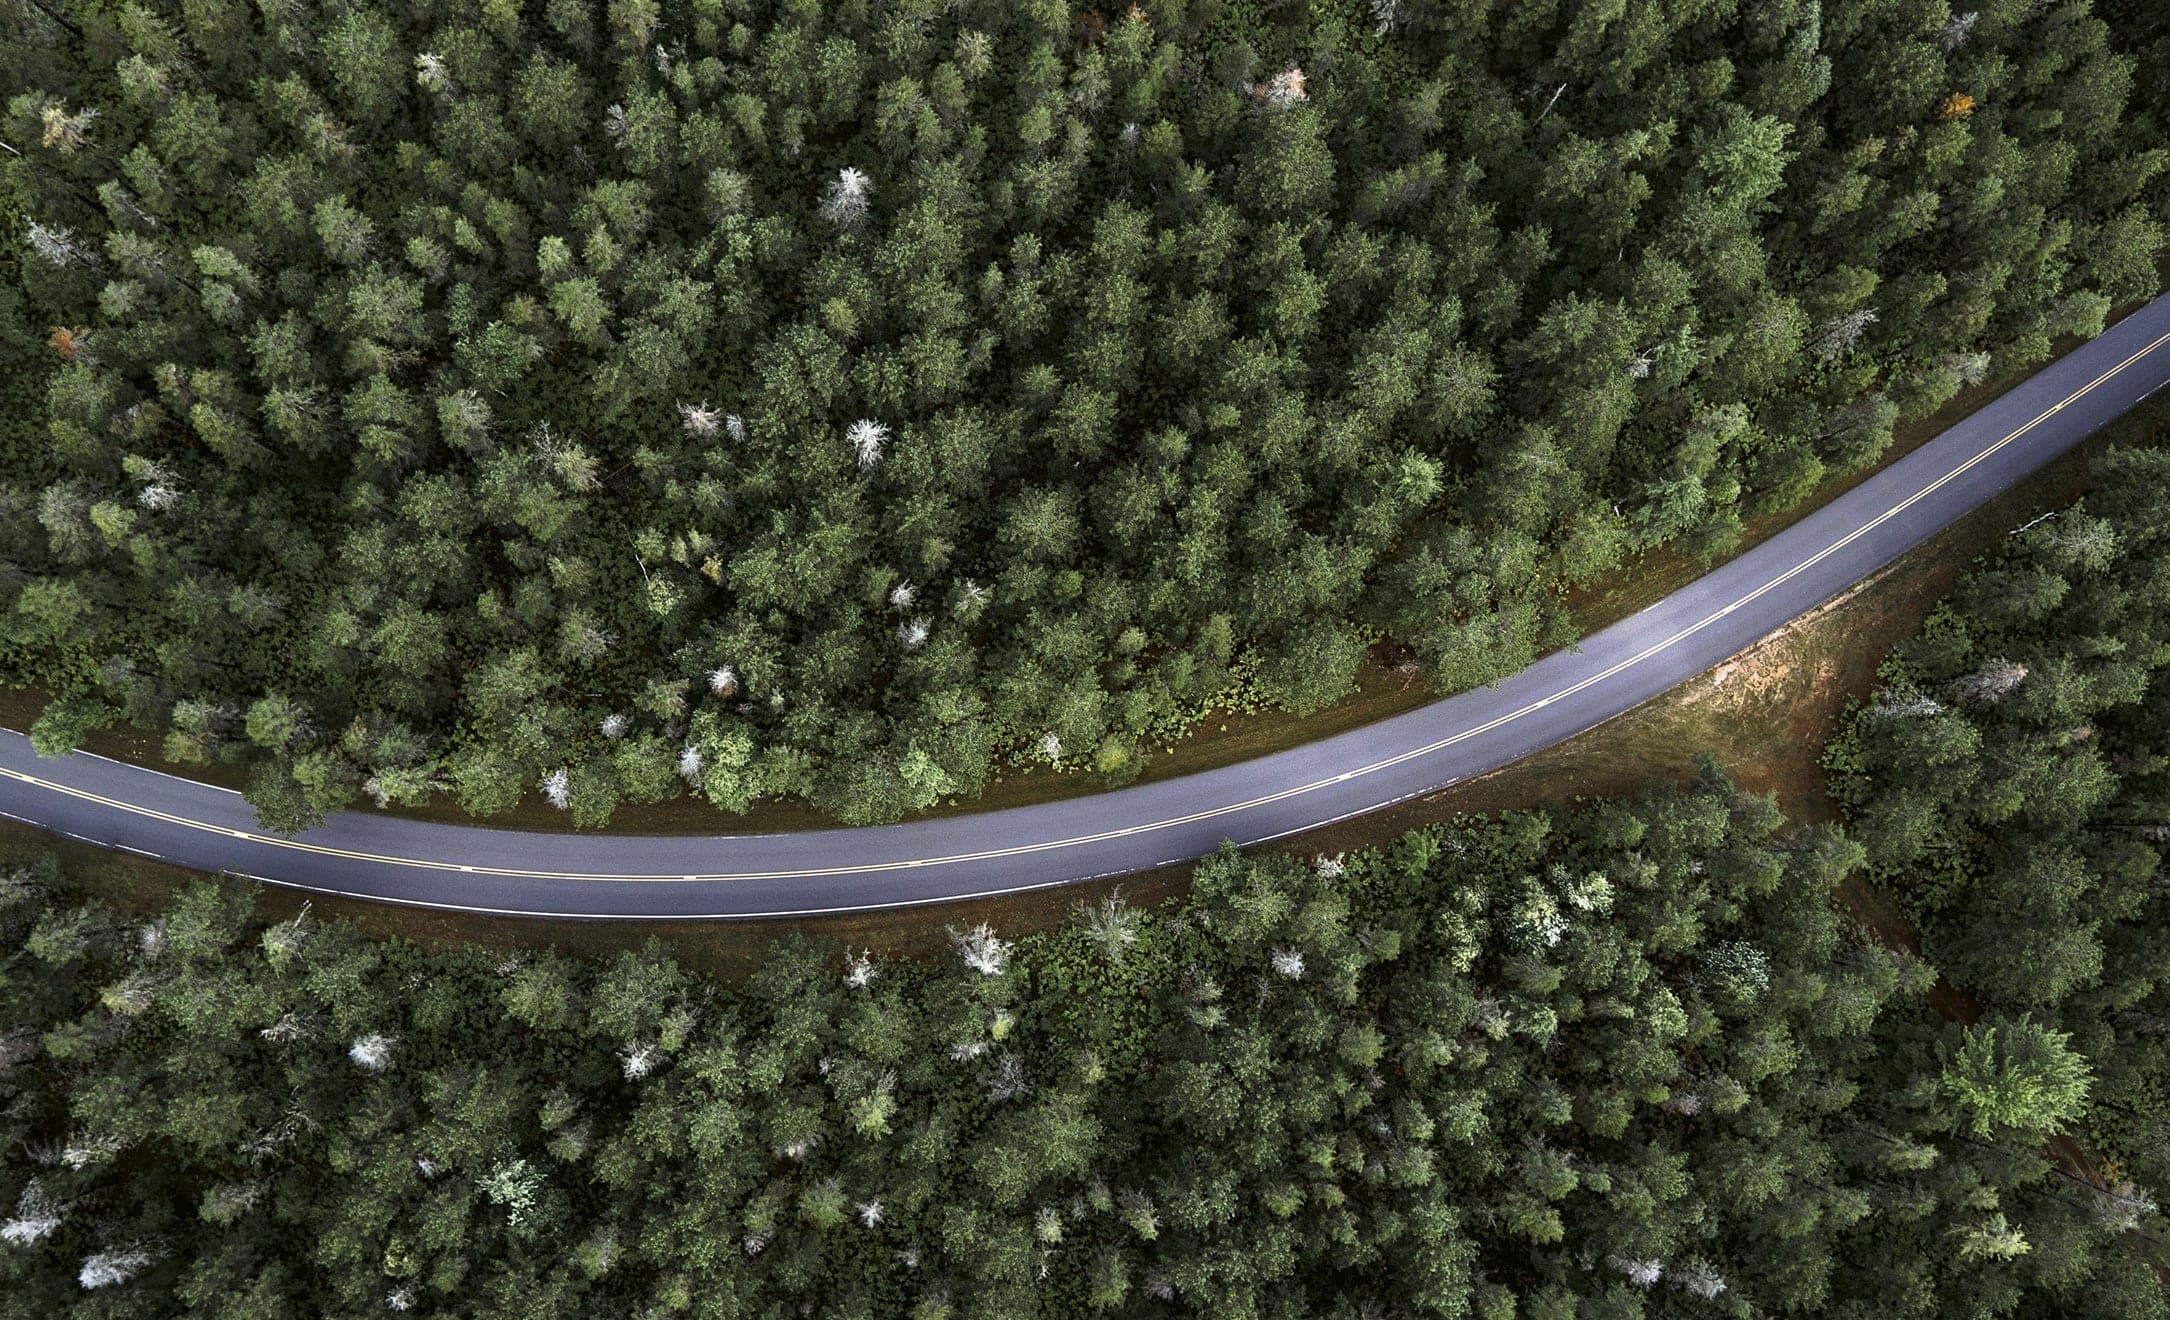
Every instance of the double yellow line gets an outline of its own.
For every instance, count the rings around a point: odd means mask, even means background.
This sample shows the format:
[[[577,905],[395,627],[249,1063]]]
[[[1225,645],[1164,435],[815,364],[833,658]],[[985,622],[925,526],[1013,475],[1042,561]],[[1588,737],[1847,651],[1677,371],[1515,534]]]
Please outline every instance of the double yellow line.
[[[1457,733],[1361,767],[1242,801],[1101,832],[1001,848],[885,862],[781,870],[692,874],[635,874],[567,872],[465,864],[357,851],[222,826],[112,798],[0,766],[0,776],[119,811],[225,837],[314,855],[419,869],[529,879],[645,883],[673,883],[843,876],[1016,857],[1118,839],[1237,814],[1377,773],[1467,741],[1578,694],[1673,647],[1797,577],[1961,477],[2050,418],[2170,342],[2170,332],[2166,332],[1942,476],[1775,577],[1659,641],[1556,692]]]

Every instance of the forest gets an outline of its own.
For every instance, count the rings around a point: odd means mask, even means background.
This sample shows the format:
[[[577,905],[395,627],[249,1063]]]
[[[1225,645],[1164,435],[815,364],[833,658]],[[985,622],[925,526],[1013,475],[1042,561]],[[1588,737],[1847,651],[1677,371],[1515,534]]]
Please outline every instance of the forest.
[[[533,795],[596,827],[621,804],[696,794],[728,811],[795,796],[859,823],[976,795],[1005,765],[1049,765],[1115,784],[1213,707],[1318,708],[1345,695],[1368,648],[1392,638],[1443,692],[1498,678],[1573,636],[1561,593],[1660,545],[1708,558],[1827,478],[1875,463],[1903,422],[2033,362],[2155,287],[2170,181],[2160,89],[2134,89],[2163,23],[2144,0],[1925,0],[1344,0],[1314,5],[1168,0],[1091,11],[1054,0],[609,0],[7,0],[0,27],[0,680],[51,694],[33,734],[51,752],[115,721],[157,733],[173,761],[237,768],[266,824],[292,830],[346,804],[448,801],[485,816]]]
[[[1834,793],[1845,804],[1874,882],[1902,903],[1921,930],[1923,951],[1957,990],[2065,1033],[2097,1077],[2086,1130],[2094,1144],[2151,1187],[2170,1186],[2170,877],[2161,864],[2170,835],[2170,447],[2170,433],[2158,433],[2156,447],[2114,451],[2099,466],[2092,491],[2080,505],[2039,521],[1967,577],[1921,631],[1886,662],[1878,691],[1830,751]]]
[[[626,802],[802,798],[851,823],[897,819],[1033,763],[1117,784],[1216,707],[1323,708],[1389,640],[1442,692],[1495,680],[1574,635],[1564,595],[1657,549],[1705,560],[1891,449],[1902,426],[2030,366],[2160,285],[2170,169],[2170,10],[2148,0],[1160,0],[1092,10],[1054,0],[0,0],[0,683],[49,696],[31,736],[54,753],[111,724],[153,731],[173,761],[240,771],[265,822],[293,830],[345,805],[450,802],[485,817],[534,796],[597,828]],[[1710,761],[1684,783],[1424,826],[1346,853],[1224,850],[1151,906],[1102,887],[1039,932],[950,912],[945,952],[917,959],[787,933],[745,978],[693,971],[655,940],[612,957],[374,936],[229,877],[118,897],[106,862],[0,837],[0,1318],[1161,1316],[1479,1319],[2170,1317],[2170,571],[2170,431],[2099,456],[2085,497],[2003,535],[1887,660],[1825,747],[1829,816],[1793,820]],[[1890,901],[1905,931],[1860,920],[1862,893]]]
[[[654,943],[611,960],[366,938],[340,921],[255,911],[255,886],[209,879],[122,911],[35,844],[0,859],[0,1315],[370,1315],[1084,1315],[1610,1317],[2170,1316],[2170,1244],[2156,1202],[2170,1148],[2164,685],[2170,654],[2170,447],[2106,453],[2082,502],[2019,528],[1960,580],[1827,749],[1841,823],[1793,824],[1709,763],[1692,782],[1619,798],[1424,827],[1353,854],[1222,854],[1199,866],[1187,896],[1146,908],[1105,893],[1037,935],[956,922],[946,955],[922,961],[789,937],[742,983],[686,971]],[[1875,886],[1920,927],[1920,955],[1847,917],[1839,885]]]
[[[743,986],[692,976],[652,947],[606,963],[368,941],[337,922],[252,916],[253,887],[202,881],[157,912],[127,916],[81,895],[53,858],[17,860],[0,890],[0,1313],[30,1317],[375,1315],[1032,1316],[1205,1314],[1218,1317],[2165,1316],[2163,1226],[2142,1186],[2074,1174],[2047,1143],[2122,1112],[2112,1064],[2038,996],[1964,1026],[1937,1018],[1922,995],[1936,971],[1840,919],[1830,892],[1871,850],[1830,825],[1785,831],[1775,806],[1712,772],[1676,791],[1421,830],[1346,857],[1215,857],[1182,902],[1147,910],[1102,897],[1057,931],[1012,940],[982,924],[953,929],[951,953],[927,963],[786,941]]]
[[[2085,499],[2011,530],[1891,656],[1825,752],[1838,822],[1794,823],[1709,763],[1691,781],[1642,793],[1423,827],[1348,854],[1222,853],[1198,867],[1187,895],[1146,908],[1100,893],[1055,929],[1029,934],[956,920],[943,956],[916,960],[789,936],[743,981],[690,972],[654,942],[611,959],[371,938],[301,906],[260,913],[256,886],[211,879],[118,906],[88,869],[16,837],[0,851],[0,1316],[613,1315],[1444,1317],[2169,1317],[2170,1241],[2156,1199],[2170,1177],[2170,745],[2170,431],[2099,457]],[[1855,919],[1841,889],[1888,895],[1919,931],[1919,950]]]

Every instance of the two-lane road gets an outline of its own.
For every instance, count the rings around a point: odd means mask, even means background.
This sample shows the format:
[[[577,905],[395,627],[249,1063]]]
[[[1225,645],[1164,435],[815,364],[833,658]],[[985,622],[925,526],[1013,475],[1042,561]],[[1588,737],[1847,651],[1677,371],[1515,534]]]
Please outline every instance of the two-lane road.
[[[1481,774],[1586,730],[1711,667],[1856,583],[2027,476],[2170,381],[2170,296],[2166,294],[1812,515],[1648,608],[1507,679],[1329,739],[1210,772],[1038,806],[872,828],[711,837],[537,834],[346,812],[291,840],[260,831],[247,804],[231,792],[85,754],[42,762],[19,733],[0,731],[0,815],[209,871],[229,870],[294,888],[465,911],[560,917],[681,919],[810,916],[1016,893],[1198,857],[1228,841],[1256,844],[1368,811]]]

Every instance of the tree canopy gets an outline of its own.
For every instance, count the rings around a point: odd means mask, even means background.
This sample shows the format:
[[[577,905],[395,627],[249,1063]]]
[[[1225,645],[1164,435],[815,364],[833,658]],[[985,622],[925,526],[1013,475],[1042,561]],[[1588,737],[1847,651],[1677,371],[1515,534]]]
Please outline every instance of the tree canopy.
[[[1834,784],[1877,880],[1921,927],[1923,951],[1955,985],[2009,1019],[1997,1043],[1983,1042],[1959,1081],[1982,1124],[1993,1126],[2001,1113],[2054,1106],[2083,1069],[2097,1074],[2086,1133],[2142,1185],[2161,1186],[2170,1173],[2170,1056],[2162,1037],[2170,1016],[2170,910],[2162,853],[2170,837],[2170,451],[2158,423],[2151,447],[2114,449],[2099,461],[2092,490],[2081,503],[2033,523],[1973,568],[1921,630],[1887,661],[1878,690],[1830,750]]]
[[[9,277],[0,293],[0,675],[54,692],[42,741],[58,748],[113,718],[162,731],[175,758],[248,765],[259,812],[284,829],[349,801],[414,802],[441,791],[486,814],[534,793],[597,825],[619,804],[694,791],[725,809],[800,794],[858,822],[977,792],[1004,761],[1043,760],[1119,781],[1211,704],[1312,709],[1346,694],[1366,645],[1391,633],[1445,690],[1497,678],[1568,635],[1557,593],[1657,543],[1721,554],[1750,514],[1789,507],[1825,475],[1874,462],[1895,427],[2155,287],[2166,156],[2152,105],[2128,114],[2136,65],[2084,3],[1943,3],[1247,4],[1168,0],[1102,13],[1051,3],[591,3],[41,0],[8,8],[0,58],[0,213]]]
[[[653,948],[605,963],[367,941],[336,922],[252,915],[250,888],[199,883],[161,911],[131,918],[84,897],[50,859],[5,871],[0,908],[0,1312],[29,1316],[499,1314],[954,1316],[1839,1316],[2162,1315],[2160,1225],[2140,1192],[2093,1186],[2058,1169],[2044,1143],[2094,1097],[2061,1032],[2026,1016],[1967,1028],[1936,1020],[1921,996],[1935,973],[1842,922],[1830,895],[1863,851],[1830,825],[1786,832],[1774,806],[1711,775],[1681,791],[1418,831],[1345,858],[1220,856],[1201,867],[1189,899],[1148,911],[1103,897],[1056,932],[1012,940],[982,924],[953,929],[951,953],[928,964],[788,941],[741,987],[690,974]]]

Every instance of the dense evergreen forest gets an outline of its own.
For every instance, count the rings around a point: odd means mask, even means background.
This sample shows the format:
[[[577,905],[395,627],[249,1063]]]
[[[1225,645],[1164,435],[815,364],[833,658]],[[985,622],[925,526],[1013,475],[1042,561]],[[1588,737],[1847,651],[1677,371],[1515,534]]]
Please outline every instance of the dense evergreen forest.
[[[2116,451],[2101,463],[2094,492],[2079,506],[2036,523],[1966,578],[1924,629],[1886,664],[1881,687],[1831,753],[1837,795],[1846,803],[1877,883],[1898,898],[1921,928],[1924,953],[1957,988],[2004,1012],[2023,1014],[2066,1032],[2097,1075],[2092,1141],[2149,1187],[2170,1187],[2170,879],[2161,862],[2170,834],[2170,448]]]
[[[52,749],[111,719],[163,731],[174,758],[246,765],[264,819],[288,828],[351,800],[415,802],[439,791],[484,814],[538,792],[585,824],[690,789],[733,811],[764,795],[803,795],[856,822],[977,793],[1004,760],[1041,760],[1119,781],[1211,702],[1313,708],[1343,695],[1368,644],[1391,635],[1447,690],[1505,674],[1568,635],[1557,593],[1653,544],[1720,554],[1750,517],[1878,457],[1895,428],[2154,289],[2168,189],[2159,97],[2130,104],[2154,6],[2107,0],[2115,29],[2078,0],[1371,0],[1312,5],[1163,0],[1088,11],[1054,0],[610,0],[10,0],[0,11],[0,258],[0,676],[57,693],[36,733]]]
[[[2090,1060],[2040,1013],[1994,1011],[1970,1028],[1939,1020],[1926,1007],[1927,965],[1864,940],[1837,917],[1830,893],[1862,848],[1828,825],[1783,834],[1770,801],[1738,792],[1714,773],[1678,792],[1413,834],[1346,858],[1215,858],[1183,904],[1146,912],[1106,899],[1057,932],[1011,942],[980,926],[932,965],[786,943],[743,988],[696,979],[653,951],[604,964],[368,942],[334,922],[252,919],[249,888],[202,883],[147,919],[83,901],[51,860],[4,873],[0,915],[0,1312],[15,1316],[617,1315],[1473,1317],[2165,1315],[2162,1226],[2138,1188],[2095,1185],[2051,1161],[2047,1138],[2091,1113]]]

